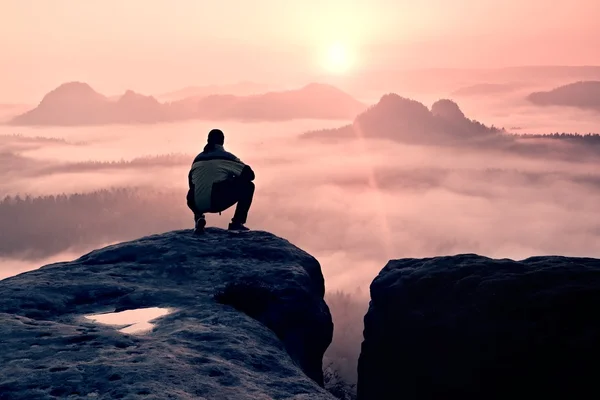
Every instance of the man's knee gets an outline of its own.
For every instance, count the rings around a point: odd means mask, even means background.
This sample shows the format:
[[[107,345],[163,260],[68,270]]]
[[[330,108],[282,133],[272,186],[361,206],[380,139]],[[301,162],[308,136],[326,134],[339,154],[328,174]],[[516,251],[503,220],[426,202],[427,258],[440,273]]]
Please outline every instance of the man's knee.
[[[249,192],[254,193],[255,189],[255,185],[254,182],[250,181],[245,181],[244,184],[245,190]]]

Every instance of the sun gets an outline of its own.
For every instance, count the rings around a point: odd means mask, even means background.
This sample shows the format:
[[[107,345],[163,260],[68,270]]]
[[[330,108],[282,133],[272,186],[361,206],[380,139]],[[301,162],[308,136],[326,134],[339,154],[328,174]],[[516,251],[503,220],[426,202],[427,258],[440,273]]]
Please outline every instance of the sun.
[[[347,72],[352,66],[354,61],[353,56],[349,48],[340,42],[337,42],[332,44],[327,48],[323,62],[325,68],[331,73],[337,74],[341,74]]]

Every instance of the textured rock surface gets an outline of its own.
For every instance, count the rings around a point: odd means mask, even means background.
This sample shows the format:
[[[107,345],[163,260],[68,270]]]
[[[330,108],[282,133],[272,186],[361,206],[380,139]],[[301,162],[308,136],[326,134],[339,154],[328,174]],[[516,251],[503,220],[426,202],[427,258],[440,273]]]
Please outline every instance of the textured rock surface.
[[[600,387],[596,384],[600,351],[600,260],[579,258],[551,257],[535,257],[519,262],[508,260],[495,260],[474,255],[459,255],[427,259],[407,259],[390,261],[370,286],[372,299],[365,321],[364,341],[359,362],[358,394],[360,399],[448,399],[599,398]]]
[[[228,399],[332,399],[322,388],[322,356],[331,340],[333,327],[329,310],[323,300],[324,283],[319,263],[312,257],[284,240],[263,232],[232,233],[210,228],[205,236],[195,236],[189,231],[178,231],[144,238],[95,251],[72,262],[51,265],[0,282],[0,399],[36,399],[60,397],[84,398]],[[157,321],[152,331],[143,335],[123,334],[113,327],[94,323],[82,316],[93,313],[119,311],[147,307],[172,308],[173,312]]]

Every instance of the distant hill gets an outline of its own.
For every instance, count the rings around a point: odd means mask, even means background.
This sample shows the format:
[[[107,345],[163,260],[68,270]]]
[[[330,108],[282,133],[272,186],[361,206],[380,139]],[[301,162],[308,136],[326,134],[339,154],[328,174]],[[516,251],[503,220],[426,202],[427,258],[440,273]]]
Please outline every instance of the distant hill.
[[[115,99],[99,94],[86,83],[71,82],[63,84],[46,95],[37,107],[12,119],[9,123],[15,125],[54,125],[61,126],[150,123],[165,122],[193,119],[223,120],[228,119],[251,120],[282,120],[307,118],[322,119],[352,119],[367,107],[344,92],[332,86],[312,83],[300,89],[247,96],[215,95],[201,98],[193,97],[173,102],[163,103],[151,96],[146,96],[130,91]]]
[[[283,120],[309,118],[320,119],[352,119],[368,107],[346,93],[330,85],[312,83],[299,89],[273,92],[256,95],[246,96],[216,95],[203,98],[196,102],[196,110],[198,117],[205,119],[277,120]],[[189,100],[183,100],[183,104]]]
[[[474,96],[509,93],[513,92],[526,86],[525,84],[521,83],[480,83],[460,88],[451,93],[454,96],[465,97],[470,96]]]
[[[251,82],[239,82],[239,83],[219,85],[189,86],[178,90],[158,95],[157,98],[163,101],[175,101],[193,97],[205,97],[215,95],[226,95],[245,96],[263,93],[272,89],[269,85]]]
[[[68,126],[122,123],[147,123],[163,121],[167,119],[167,114],[160,103],[152,97],[142,95],[129,91],[114,101],[98,93],[87,84],[79,82],[71,82],[63,84],[46,95],[37,107],[12,119],[10,123],[14,125],[55,125]]]
[[[355,137],[391,139],[402,142],[426,144],[437,144],[463,141],[467,139],[476,141],[482,139],[490,138],[492,134],[502,132],[494,127],[488,127],[476,121],[468,119],[453,101],[445,99],[438,101],[429,109],[420,102],[402,97],[396,94],[387,94],[382,97],[379,102],[358,116],[352,124],[340,128],[308,132],[302,136],[306,138],[329,140],[336,140]]]
[[[585,109],[592,109],[600,111],[600,81],[581,81],[558,87],[549,91],[543,92],[535,92],[530,94],[527,99],[534,104],[541,106],[567,106]]]

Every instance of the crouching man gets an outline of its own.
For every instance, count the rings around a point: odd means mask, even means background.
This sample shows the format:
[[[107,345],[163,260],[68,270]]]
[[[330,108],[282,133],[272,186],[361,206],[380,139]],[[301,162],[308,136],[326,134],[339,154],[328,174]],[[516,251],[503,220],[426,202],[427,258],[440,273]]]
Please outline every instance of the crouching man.
[[[237,204],[233,218],[229,226],[229,230],[245,231],[249,230],[245,225],[255,190],[255,186],[253,182],[255,175],[251,167],[245,164],[238,158],[224,149],[224,133],[220,130],[214,129],[209,132],[206,145],[203,150],[194,160],[188,176],[189,186],[187,197],[187,205],[194,212],[195,228],[195,233],[202,233],[206,224],[205,213],[219,213]]]

